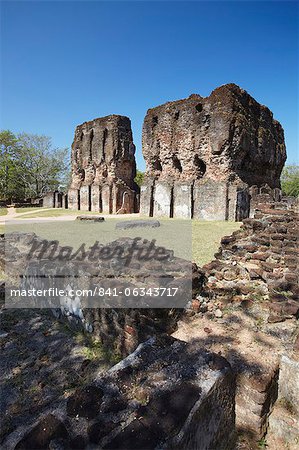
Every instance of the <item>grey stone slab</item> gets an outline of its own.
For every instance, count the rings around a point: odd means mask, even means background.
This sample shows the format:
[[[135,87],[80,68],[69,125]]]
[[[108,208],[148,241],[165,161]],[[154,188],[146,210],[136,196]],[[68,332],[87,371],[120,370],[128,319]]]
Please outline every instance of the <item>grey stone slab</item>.
[[[103,217],[88,215],[79,215],[81,216],[77,216],[76,219],[82,221],[89,221],[98,222],[102,222],[106,219]]]
[[[160,227],[160,222],[156,220],[130,220],[128,221],[117,222],[115,229],[124,229],[143,228],[153,228]]]

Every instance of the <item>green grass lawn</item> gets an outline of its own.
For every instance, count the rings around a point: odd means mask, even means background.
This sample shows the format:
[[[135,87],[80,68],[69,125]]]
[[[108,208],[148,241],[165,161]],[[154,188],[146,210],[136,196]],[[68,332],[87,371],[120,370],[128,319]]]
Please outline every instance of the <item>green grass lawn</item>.
[[[86,211],[72,210],[60,208],[44,209],[45,208],[19,208],[18,207],[17,212],[31,212],[19,218],[21,218],[27,219],[25,218],[47,217],[57,217],[65,215],[83,215],[87,214],[96,215],[101,215],[101,213]],[[29,211],[32,209],[32,212]]]
[[[192,223],[192,258],[200,267],[212,260],[220,245],[221,238],[226,235],[230,235],[234,231],[240,228],[241,223],[224,221],[214,221],[210,222],[193,220]]]
[[[140,237],[150,241],[156,239],[156,244],[174,250],[175,256],[195,261],[200,266],[212,260],[220,244],[221,237],[228,235],[240,227],[240,223],[230,222],[207,222],[192,220],[166,219],[160,219],[161,226],[157,228],[152,228],[124,230],[119,230],[115,229],[116,223],[120,220],[131,220],[136,218],[121,216],[118,218],[108,218],[103,222],[93,222],[89,223],[77,221],[36,223],[26,223],[26,219],[22,224],[12,224],[6,225],[6,232],[18,231],[27,232],[34,232],[38,235],[49,240],[58,240],[60,245],[65,246],[72,246],[76,251],[84,242],[86,250],[97,241],[100,243],[105,244],[122,237],[128,237],[133,238]],[[67,210],[54,210],[63,213]],[[72,213],[77,214],[81,212],[72,211]],[[44,215],[48,212],[44,210]],[[49,213],[55,212],[51,210]]]
[[[7,208],[3,207],[0,207],[0,216],[8,215],[7,214]]]
[[[23,213],[39,211],[42,212],[43,210],[43,208],[39,207],[18,207],[20,208],[15,208],[16,212],[19,213]]]

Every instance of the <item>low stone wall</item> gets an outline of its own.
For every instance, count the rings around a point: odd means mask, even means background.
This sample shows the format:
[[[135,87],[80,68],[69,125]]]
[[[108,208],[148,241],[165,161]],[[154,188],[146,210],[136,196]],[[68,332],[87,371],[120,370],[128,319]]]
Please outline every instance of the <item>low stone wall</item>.
[[[68,322],[74,329],[83,329],[101,340],[104,345],[113,348],[117,354],[124,356],[136,349],[139,343],[158,333],[171,333],[175,330],[177,322],[190,298],[200,292],[203,281],[203,276],[196,266],[187,261],[173,256],[173,252],[169,251],[167,258],[162,261],[155,259],[138,261],[138,250],[133,255],[128,265],[123,257],[115,257],[96,261],[82,260],[79,252],[77,260],[53,259],[49,256],[54,249],[56,255],[62,255],[64,249],[54,243],[51,244],[32,233],[12,233],[7,235],[0,242],[3,253],[0,259],[0,268],[6,265],[7,273],[11,279],[8,288],[37,289],[44,290],[52,288],[64,290],[72,288],[75,293],[77,289],[93,291],[97,287],[104,289],[116,290],[119,296],[100,295],[81,297],[65,293],[65,295],[45,295],[37,298],[29,297],[6,299],[6,304],[15,307],[51,308],[57,319]],[[155,286],[178,290],[173,300],[166,297],[135,296],[134,289],[153,290]],[[135,240],[122,238],[105,246],[105,250],[116,254],[121,249],[128,255]],[[39,256],[44,244],[49,245],[41,258]],[[142,251],[146,250],[141,241],[136,249]],[[28,257],[33,246],[37,250]],[[130,295],[124,295],[126,289],[130,291]],[[20,286],[20,275],[22,282]]]
[[[65,448],[138,449],[170,448],[175,449],[225,450],[231,448],[235,437],[235,413],[234,409],[235,379],[230,366],[224,358],[164,335],[158,339],[152,339],[139,346],[137,350],[92,383],[77,389],[74,394],[44,415],[35,423],[24,429],[11,433],[3,444],[3,449],[54,448]]]
[[[203,267],[208,280],[206,286],[206,292],[212,297],[217,297],[219,301],[227,302],[232,299],[242,301],[253,301],[255,297],[266,300],[269,311],[268,322],[280,321],[292,315],[297,316],[299,309],[298,265],[299,261],[297,246],[299,238],[299,215],[291,211],[264,208],[256,213],[254,218],[244,220],[240,230],[234,232],[232,236],[222,237],[221,246],[215,260]]]
[[[298,252],[299,228],[299,216],[293,211],[287,209],[286,205],[279,203],[280,210],[274,202],[265,204],[259,203],[259,208],[253,218],[244,219],[241,229],[228,236],[222,237],[221,246],[214,260],[202,268],[206,278],[201,294],[193,300],[193,310],[203,318],[200,324],[209,335],[214,329],[214,335],[201,341],[212,351],[220,351],[229,361],[237,374],[236,419],[238,431],[248,433],[257,440],[263,437],[267,430],[269,418],[278,395],[278,386],[284,384],[281,362],[281,354],[291,354],[294,344],[294,340],[299,331],[295,320],[299,318],[299,297],[298,274],[299,256]],[[236,336],[230,336],[231,328],[240,330]],[[174,336],[181,337],[183,333],[178,332]],[[209,322],[209,318],[220,323]],[[283,321],[289,321],[283,326]],[[262,348],[264,353],[259,354]]]

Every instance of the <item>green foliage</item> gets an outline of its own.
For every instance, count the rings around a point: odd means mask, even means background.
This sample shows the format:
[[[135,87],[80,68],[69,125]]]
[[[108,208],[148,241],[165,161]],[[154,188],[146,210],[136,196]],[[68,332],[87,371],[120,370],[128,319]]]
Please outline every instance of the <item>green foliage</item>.
[[[268,446],[267,443],[266,439],[264,438],[263,438],[259,440],[258,443],[258,448],[260,449],[264,449]]]
[[[0,198],[4,199],[8,199],[16,188],[15,184],[16,178],[16,174],[15,161],[16,155],[18,148],[18,141],[15,135],[8,130],[4,130],[0,132]]]
[[[56,149],[52,147],[51,139],[46,136],[33,135],[25,133],[21,133],[17,137],[9,131],[2,131],[0,134],[0,146],[1,150],[0,165],[0,196],[4,199],[23,199],[33,197],[40,197],[47,192],[61,188],[67,184],[66,175],[68,171],[68,153],[67,149]]]
[[[136,176],[134,180],[139,187],[143,184],[144,178],[144,172],[137,170]]]
[[[289,166],[285,166],[282,172],[281,181],[282,191],[284,195],[299,197],[299,166],[295,165],[287,165]]]

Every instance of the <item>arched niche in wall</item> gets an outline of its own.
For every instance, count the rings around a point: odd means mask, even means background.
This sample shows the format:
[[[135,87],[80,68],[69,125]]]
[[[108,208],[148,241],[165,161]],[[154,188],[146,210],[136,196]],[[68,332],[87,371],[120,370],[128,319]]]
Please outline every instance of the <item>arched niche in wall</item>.
[[[174,155],[172,159],[173,161],[173,167],[181,173],[182,173],[182,166],[180,161],[176,155]]]
[[[158,116],[153,116],[152,119],[152,126],[155,127],[158,123]]]
[[[85,179],[85,170],[81,168],[82,169],[79,169],[81,180],[82,181],[86,180]]]
[[[108,130],[106,127],[103,131],[102,144],[102,161],[105,161],[106,153],[106,146],[108,135]]]
[[[152,165],[152,167],[154,171],[158,171],[162,172],[162,167],[161,162],[159,158],[155,159]]]
[[[203,177],[206,172],[206,166],[205,162],[201,159],[200,159],[198,155],[195,155],[194,160],[194,165],[196,169],[198,178],[199,178]]]
[[[89,149],[89,155],[91,161],[93,159],[92,150],[92,145],[94,137],[94,130],[92,129],[90,133]]]

